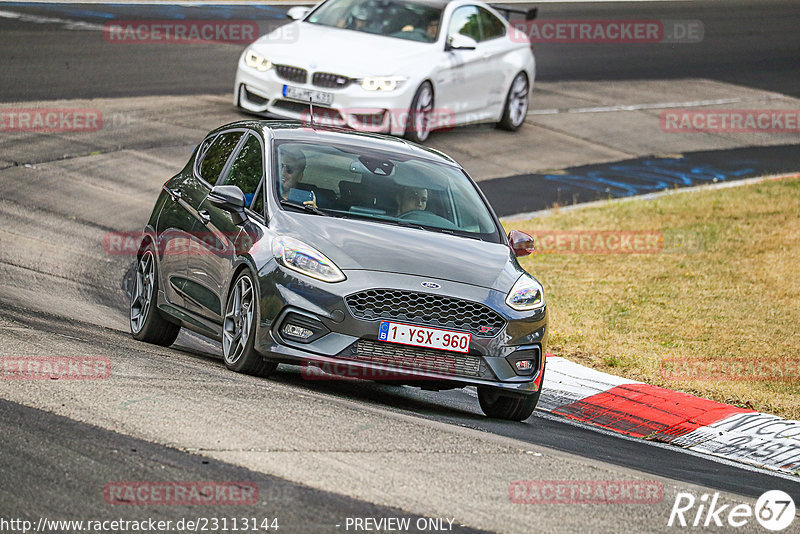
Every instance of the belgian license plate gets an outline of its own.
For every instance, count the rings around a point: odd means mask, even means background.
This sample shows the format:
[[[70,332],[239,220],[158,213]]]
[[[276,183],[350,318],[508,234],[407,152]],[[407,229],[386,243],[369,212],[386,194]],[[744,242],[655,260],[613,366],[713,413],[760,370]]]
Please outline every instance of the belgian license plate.
[[[299,100],[306,102],[310,100],[314,103],[329,105],[333,103],[333,94],[325,92],[284,85],[283,90],[283,96],[289,98]]]
[[[406,345],[438,349],[463,353],[468,353],[471,335],[467,333],[415,326],[392,322],[381,321],[378,340]]]

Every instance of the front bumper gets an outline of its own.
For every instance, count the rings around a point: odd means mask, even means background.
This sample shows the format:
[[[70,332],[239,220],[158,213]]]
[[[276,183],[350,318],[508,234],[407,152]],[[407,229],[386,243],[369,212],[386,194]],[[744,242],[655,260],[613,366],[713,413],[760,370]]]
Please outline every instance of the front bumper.
[[[360,131],[389,134],[399,136],[404,134],[408,111],[417,87],[410,81],[403,82],[393,92],[365,91],[358,83],[352,83],[343,88],[332,88],[320,87],[307,83],[300,83],[282,79],[274,68],[262,73],[247,66],[240,60],[234,87],[234,103],[243,110],[250,113],[273,116],[304,121],[309,121],[310,116],[308,103],[285,97],[283,93],[285,85],[305,89],[333,94],[333,102],[328,105],[314,105],[314,121],[322,125],[345,127]]]
[[[539,390],[544,368],[547,337],[547,309],[534,313],[519,313],[505,305],[506,295],[498,291],[449,281],[374,271],[346,271],[347,280],[334,284],[325,284],[275,267],[273,271],[261,273],[261,317],[256,340],[256,349],[268,359],[304,366],[302,375],[314,379],[325,379],[319,371],[329,372],[329,379],[351,377],[410,384],[429,389],[440,389],[469,386],[487,386],[529,395]],[[381,320],[391,320],[426,327],[465,331],[458,328],[448,328],[424,322],[389,318],[366,320],[356,317],[344,298],[370,288],[387,288],[408,292],[435,294],[420,283],[433,281],[442,286],[434,293],[485,305],[503,317],[505,324],[490,335],[472,334],[468,354],[389,343],[377,340]],[[322,326],[308,344],[288,338],[282,330],[289,317],[303,317]],[[534,368],[527,372],[515,370],[514,361],[525,358],[534,361]]]

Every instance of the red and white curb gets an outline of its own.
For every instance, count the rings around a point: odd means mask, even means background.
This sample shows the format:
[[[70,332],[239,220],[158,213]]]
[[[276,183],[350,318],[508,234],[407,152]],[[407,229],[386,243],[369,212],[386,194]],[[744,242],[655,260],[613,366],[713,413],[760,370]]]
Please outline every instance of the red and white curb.
[[[543,389],[537,409],[628,436],[666,443],[693,451],[794,475],[800,475],[800,422],[729,405],[623,378],[594,370],[560,357],[548,355]]]

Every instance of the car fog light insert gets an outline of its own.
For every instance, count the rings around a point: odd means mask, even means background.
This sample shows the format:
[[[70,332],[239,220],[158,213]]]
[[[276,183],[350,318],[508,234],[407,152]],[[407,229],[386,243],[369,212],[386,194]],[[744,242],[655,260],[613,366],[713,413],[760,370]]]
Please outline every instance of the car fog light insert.
[[[292,324],[286,324],[283,329],[283,333],[286,335],[302,339],[307,339],[313,335],[313,331],[298,325]]]
[[[520,360],[515,363],[515,365],[517,370],[520,371],[528,371],[532,369],[533,369],[533,361],[531,360]]]

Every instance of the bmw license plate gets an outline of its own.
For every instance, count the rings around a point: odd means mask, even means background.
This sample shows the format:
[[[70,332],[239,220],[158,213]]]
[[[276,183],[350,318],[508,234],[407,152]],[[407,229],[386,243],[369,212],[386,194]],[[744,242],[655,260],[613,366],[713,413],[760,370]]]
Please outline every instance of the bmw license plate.
[[[438,349],[463,353],[468,353],[471,335],[467,333],[415,326],[392,322],[381,321],[378,339],[382,341],[406,345]]]
[[[333,104],[333,94],[325,92],[301,88],[294,87],[287,85],[283,85],[283,96],[289,98],[299,100],[307,103],[310,99],[314,103],[329,105]]]

